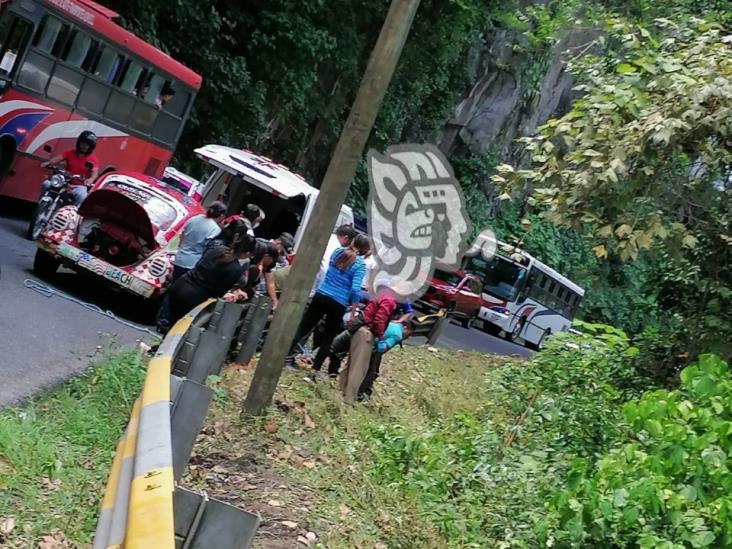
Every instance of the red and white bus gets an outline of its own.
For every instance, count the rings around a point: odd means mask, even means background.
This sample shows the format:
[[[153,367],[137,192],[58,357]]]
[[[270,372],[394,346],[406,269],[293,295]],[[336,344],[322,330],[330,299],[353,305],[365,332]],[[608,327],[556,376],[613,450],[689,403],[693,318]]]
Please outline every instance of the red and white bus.
[[[498,248],[495,254],[489,261],[479,256],[466,258],[464,270],[476,275],[482,280],[482,305],[477,317],[483,321],[483,329],[489,333],[504,332],[507,339],[514,341],[520,338],[527,344],[536,348],[540,347],[546,337],[554,333],[570,330],[574,316],[585,293],[584,289],[523,250],[501,242],[497,242]]]
[[[77,136],[84,130],[91,130],[98,135],[97,155],[102,169],[108,166],[160,177],[169,161],[191,111],[194,98],[201,85],[201,77],[164,53],[114,23],[116,13],[90,0],[0,0],[0,194],[31,201],[38,200],[40,182],[48,175],[40,166],[41,162],[74,146]]]

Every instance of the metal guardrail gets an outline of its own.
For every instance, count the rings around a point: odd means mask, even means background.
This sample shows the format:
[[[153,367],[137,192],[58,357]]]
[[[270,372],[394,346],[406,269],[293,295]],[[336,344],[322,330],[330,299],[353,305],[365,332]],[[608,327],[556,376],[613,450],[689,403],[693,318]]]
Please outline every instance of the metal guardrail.
[[[149,364],[141,395],[135,402],[127,428],[117,447],[106,487],[93,545],[94,549],[246,549],[250,547],[260,520],[258,516],[176,485],[186,468],[214,392],[204,384],[209,375],[219,373],[228,357],[247,363],[254,354],[271,311],[271,301],[266,297],[260,297],[250,304],[240,305],[210,300],[197,307],[172,327]],[[415,334],[426,336],[430,345],[437,341],[448,319],[445,310],[415,318]]]
[[[172,327],[149,364],[141,395],[134,404],[128,426],[118,445],[109,476],[94,539],[94,549],[124,548],[129,549],[170,549],[183,548],[220,549],[249,548],[258,526],[260,517],[208,497],[176,486],[186,467],[212,398],[212,390],[204,385],[207,377],[220,371],[227,357],[246,336],[242,334],[242,318],[250,312],[257,326],[262,321],[256,317],[270,313],[268,309],[247,311],[250,307],[210,300],[197,307]]]

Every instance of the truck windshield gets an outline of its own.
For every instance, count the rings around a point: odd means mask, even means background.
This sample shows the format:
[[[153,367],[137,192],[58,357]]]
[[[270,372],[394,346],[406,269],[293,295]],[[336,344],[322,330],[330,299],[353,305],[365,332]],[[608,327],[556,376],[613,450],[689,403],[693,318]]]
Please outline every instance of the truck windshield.
[[[509,301],[515,301],[523,281],[526,276],[526,269],[514,263],[507,259],[497,255],[486,267],[484,271],[484,292]]]
[[[439,281],[451,286],[457,286],[462,281],[462,277],[454,273],[449,272],[436,269],[433,276],[435,280]]]

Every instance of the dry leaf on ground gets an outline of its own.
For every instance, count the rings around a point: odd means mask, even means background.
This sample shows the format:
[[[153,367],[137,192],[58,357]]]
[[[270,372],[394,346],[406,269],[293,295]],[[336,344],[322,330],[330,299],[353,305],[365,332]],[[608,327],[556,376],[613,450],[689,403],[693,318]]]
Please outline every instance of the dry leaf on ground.
[[[277,432],[278,428],[277,424],[274,420],[270,419],[265,422],[263,426],[263,430],[269,434],[273,434]]]
[[[8,517],[0,519],[0,535],[6,536],[10,534],[15,527],[15,519],[12,517]]]

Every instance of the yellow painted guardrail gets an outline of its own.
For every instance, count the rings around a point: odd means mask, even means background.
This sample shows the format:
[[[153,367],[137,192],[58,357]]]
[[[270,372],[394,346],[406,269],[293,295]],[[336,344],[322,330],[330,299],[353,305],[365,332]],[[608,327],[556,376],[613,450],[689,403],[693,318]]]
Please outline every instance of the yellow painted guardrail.
[[[210,304],[212,299],[195,308],[173,326],[162,342],[156,355],[149,363],[141,395],[134,404],[128,426],[117,447],[106,487],[93,544],[94,549],[175,549],[173,502],[174,484],[170,414],[170,377],[173,357],[195,320]]]

